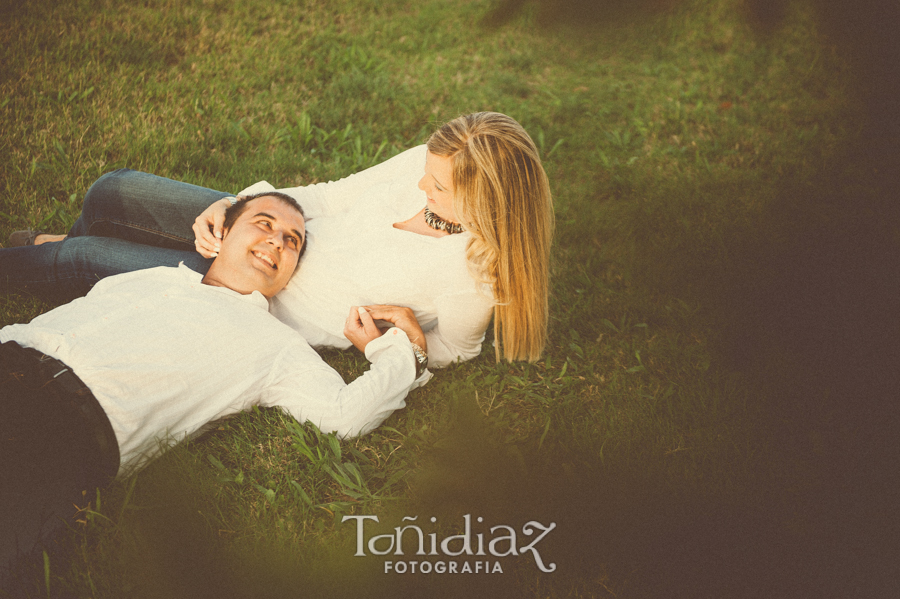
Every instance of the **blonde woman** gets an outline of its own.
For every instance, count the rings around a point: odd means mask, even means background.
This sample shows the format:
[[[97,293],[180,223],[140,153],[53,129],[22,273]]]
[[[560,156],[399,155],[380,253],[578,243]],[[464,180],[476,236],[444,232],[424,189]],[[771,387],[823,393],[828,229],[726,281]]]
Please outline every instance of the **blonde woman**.
[[[277,190],[298,200],[307,215],[308,252],[286,289],[271,300],[271,311],[315,346],[347,348],[352,344],[342,333],[350,306],[365,306],[376,320],[388,304],[410,308],[426,333],[429,367],[436,368],[478,356],[488,324],[493,316],[497,359],[534,361],[540,356],[547,339],[549,256],[554,219],[549,184],[533,141],[515,120],[499,113],[483,112],[459,117],[438,129],[423,146],[412,148],[379,165],[335,182]],[[0,250],[0,283],[48,297],[83,295],[97,279],[129,270],[182,263],[204,273],[217,250],[226,208],[235,200],[228,194],[127,169],[106,174],[87,191],[82,214],[66,237],[27,232],[14,235],[10,242],[21,247]],[[237,196],[275,189],[264,181],[242,190]]]

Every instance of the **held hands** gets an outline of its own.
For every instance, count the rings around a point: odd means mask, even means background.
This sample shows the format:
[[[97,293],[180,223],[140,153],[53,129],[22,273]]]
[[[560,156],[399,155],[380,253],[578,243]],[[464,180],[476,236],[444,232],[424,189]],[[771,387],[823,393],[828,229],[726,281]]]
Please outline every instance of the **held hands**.
[[[344,334],[358,350],[363,351],[369,342],[381,336],[385,332],[376,326],[375,319],[388,322],[405,332],[411,342],[417,345],[427,352],[426,340],[423,332],[411,309],[397,306],[374,305],[362,307],[352,307],[345,324]]]
[[[218,254],[223,234],[223,226],[226,211],[231,205],[231,198],[224,198],[212,204],[198,216],[192,227],[195,235],[195,250],[205,258],[215,258]],[[242,195],[237,198],[242,199]]]

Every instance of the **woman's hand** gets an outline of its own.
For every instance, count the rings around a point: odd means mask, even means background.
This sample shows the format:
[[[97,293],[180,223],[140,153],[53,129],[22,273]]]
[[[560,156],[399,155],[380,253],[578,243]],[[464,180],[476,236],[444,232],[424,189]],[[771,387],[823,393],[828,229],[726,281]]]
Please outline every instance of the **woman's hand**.
[[[212,204],[198,216],[192,227],[195,234],[195,250],[205,258],[212,258],[217,257],[223,233],[223,226],[226,211],[231,205],[231,198],[224,198]]]
[[[406,333],[410,341],[418,346],[427,353],[427,345],[425,336],[413,312],[410,308],[386,305],[372,305],[364,307],[369,317],[374,320],[380,320],[389,322]]]
[[[362,307],[352,307],[345,324],[344,334],[356,348],[363,352],[368,343],[382,335],[385,331],[378,328],[375,323],[375,319],[388,322],[404,331],[411,342],[421,347],[423,351],[427,353],[427,348],[425,336],[412,310],[407,308],[383,305],[374,305]]]
[[[375,325],[374,320],[365,308],[353,306],[345,323],[344,334],[349,341],[358,349],[364,353],[365,349],[369,342],[381,336],[384,332]]]

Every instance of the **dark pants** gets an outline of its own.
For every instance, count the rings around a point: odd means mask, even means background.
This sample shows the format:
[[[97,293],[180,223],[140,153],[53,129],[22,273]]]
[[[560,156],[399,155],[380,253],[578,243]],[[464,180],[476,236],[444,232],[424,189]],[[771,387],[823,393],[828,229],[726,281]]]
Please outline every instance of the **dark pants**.
[[[41,370],[36,359],[13,343],[0,344],[0,581],[19,560],[39,552],[53,534],[78,518],[79,510],[95,499],[97,487],[106,484],[115,473],[117,456],[114,465],[107,450],[105,455],[97,441],[96,423],[90,422],[71,396],[71,391]]]

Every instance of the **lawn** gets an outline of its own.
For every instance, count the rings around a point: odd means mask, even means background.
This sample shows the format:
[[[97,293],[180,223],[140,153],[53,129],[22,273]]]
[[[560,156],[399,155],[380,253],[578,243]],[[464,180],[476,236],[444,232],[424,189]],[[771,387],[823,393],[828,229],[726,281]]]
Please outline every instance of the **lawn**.
[[[433,0],[407,1],[95,0],[0,2],[0,239],[28,226],[63,233],[77,217],[86,189],[104,172],[124,166],[231,192],[264,178],[279,188],[338,179],[423,142],[436,126],[460,114],[484,110],[503,112],[523,123],[542,151],[556,206],[549,348],[537,363],[495,363],[490,335],[479,358],[441,370],[375,433],[343,442],[269,409],[231,418],[95,497],[83,518],[27,577],[34,596],[115,597],[672,597],[882,596],[899,581],[893,518],[898,462],[894,413],[898,294],[895,120],[884,119],[884,89],[872,84],[885,67],[857,42],[883,43],[862,26],[874,22],[814,0],[763,2],[712,0],[654,2]],[[409,524],[406,515],[439,540],[463,532],[466,514],[486,547],[506,526],[516,531],[520,548],[538,537],[525,523],[556,524],[532,551],[512,555],[503,539],[484,557],[355,556],[360,515],[378,515],[364,525],[366,538]],[[52,307],[19,295],[0,296],[0,326],[27,320]],[[454,560],[499,573],[396,573],[397,562]],[[324,351],[322,356],[349,380],[367,368],[359,352]]]

